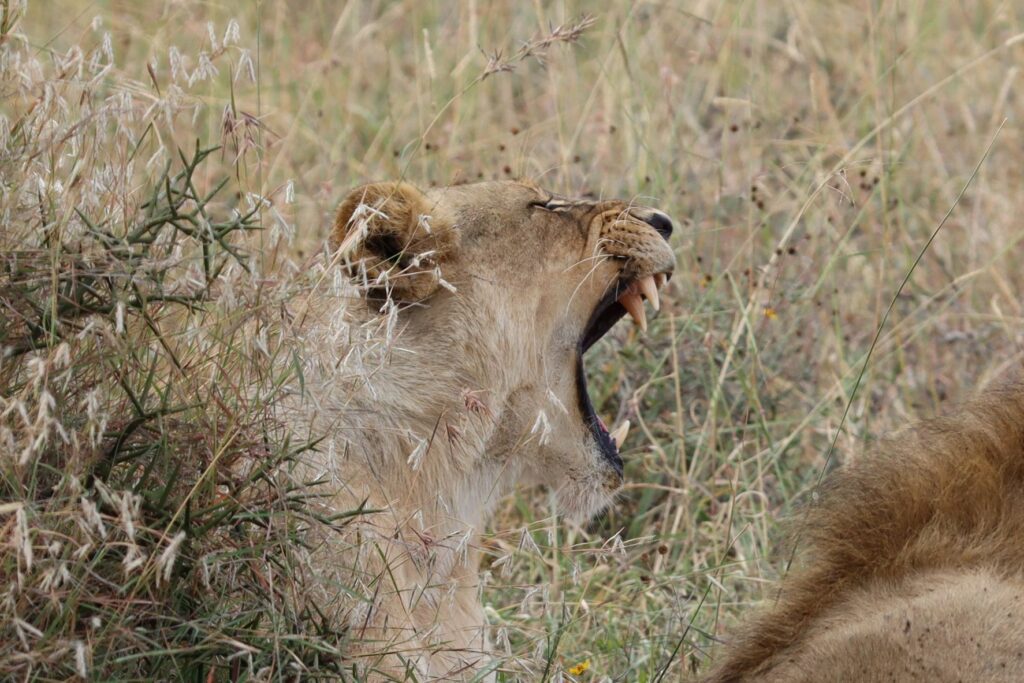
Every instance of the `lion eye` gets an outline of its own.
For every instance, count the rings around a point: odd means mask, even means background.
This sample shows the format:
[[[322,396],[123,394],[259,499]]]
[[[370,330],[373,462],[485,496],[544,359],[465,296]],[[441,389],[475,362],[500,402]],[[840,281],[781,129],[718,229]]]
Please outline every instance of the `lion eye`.
[[[536,200],[530,203],[530,206],[540,208],[546,211],[553,212],[564,212],[570,209],[573,205],[573,204],[564,200],[552,197],[547,199],[540,200]]]

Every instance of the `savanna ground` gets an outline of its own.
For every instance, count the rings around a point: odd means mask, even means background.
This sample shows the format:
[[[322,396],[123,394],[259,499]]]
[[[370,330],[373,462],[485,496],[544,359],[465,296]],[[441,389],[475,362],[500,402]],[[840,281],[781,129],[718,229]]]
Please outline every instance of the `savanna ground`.
[[[609,425],[629,416],[637,425],[625,445],[628,484],[617,506],[583,529],[564,524],[544,492],[525,492],[503,504],[487,538],[485,602],[505,680],[684,680],[714,657],[716,644],[744,612],[766,597],[791,557],[780,545],[780,520],[809,498],[824,471],[864,451],[878,435],[945,408],[1003,369],[1024,343],[1024,191],[1021,79],[1024,7],[1008,1],[708,2],[289,2],[6,0],[0,3],[0,347],[0,578],[0,677],[13,680],[90,679],[282,680],[345,672],[344,641],[302,596],[302,532],[311,525],[344,523],[307,507],[320,488],[279,475],[312,444],[292,444],[274,425],[272,405],[281,385],[300,380],[282,324],[293,293],[331,275],[316,267],[331,212],[347,189],[364,181],[402,177],[423,185],[523,176],[563,194],[634,197],[676,217],[678,265],[663,312],[643,337],[623,323],[588,361],[592,393]]]

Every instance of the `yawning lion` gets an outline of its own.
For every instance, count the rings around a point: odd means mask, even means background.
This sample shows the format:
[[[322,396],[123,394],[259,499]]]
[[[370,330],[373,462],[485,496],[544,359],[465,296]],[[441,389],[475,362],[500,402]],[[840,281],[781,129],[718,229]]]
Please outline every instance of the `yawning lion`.
[[[665,213],[615,200],[566,199],[524,182],[490,182],[422,191],[403,181],[357,187],[341,204],[330,238],[334,272],[345,273],[352,298],[310,295],[313,318],[305,334],[317,350],[304,373],[304,399],[291,421],[324,438],[318,466],[335,480],[338,491],[331,504],[336,511],[363,510],[342,532],[354,550],[327,556],[324,569],[344,588],[347,626],[364,671],[377,670],[401,678],[405,668],[420,680],[472,678],[488,665],[486,623],[479,595],[477,537],[498,501],[520,484],[541,484],[555,491],[563,515],[582,520],[604,508],[622,484],[623,464],[618,451],[629,423],[610,431],[596,414],[588,393],[582,355],[627,313],[646,330],[645,302],[659,309],[658,291],[673,269],[674,255],[667,242],[673,223]],[[358,343],[369,337],[381,340],[371,361]]]

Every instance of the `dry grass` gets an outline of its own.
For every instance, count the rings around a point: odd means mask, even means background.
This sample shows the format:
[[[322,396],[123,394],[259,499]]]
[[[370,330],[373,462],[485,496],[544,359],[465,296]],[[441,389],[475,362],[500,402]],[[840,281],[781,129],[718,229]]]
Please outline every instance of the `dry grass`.
[[[290,350],[273,336],[278,305],[298,285],[292,273],[321,247],[332,209],[350,185],[403,175],[421,185],[523,175],[563,193],[634,197],[665,209],[683,224],[669,305],[645,338],[620,328],[589,361],[592,393],[610,425],[626,414],[641,424],[626,446],[628,487],[616,508],[586,528],[570,528],[555,517],[545,493],[525,492],[503,506],[485,545],[492,551],[484,597],[507,679],[681,680],[713,657],[715,639],[764,596],[788,558],[778,550],[778,522],[817,482],[834,439],[838,461],[915,416],[935,412],[999,371],[1023,344],[1024,136],[1019,86],[1024,12],[1012,3],[667,3],[375,2],[167,2],[34,0],[19,22],[17,2],[0,2],[0,198],[2,391],[0,532],[4,540],[0,674],[24,679],[149,677],[276,680],[306,668],[329,675],[340,647],[292,587],[303,560],[289,550],[315,518],[286,479],[260,473],[243,482],[217,479],[246,457],[283,463],[301,450],[266,428],[276,388],[291,377],[271,372],[268,358]],[[168,186],[190,161],[197,141],[224,147],[193,169],[191,186]],[[886,311],[922,249],[951,207],[952,212],[898,297],[866,363]],[[167,221],[135,235],[159,211],[197,211],[196,222]],[[992,151],[958,203],[957,198],[993,139]],[[204,533],[174,545],[185,527]]]

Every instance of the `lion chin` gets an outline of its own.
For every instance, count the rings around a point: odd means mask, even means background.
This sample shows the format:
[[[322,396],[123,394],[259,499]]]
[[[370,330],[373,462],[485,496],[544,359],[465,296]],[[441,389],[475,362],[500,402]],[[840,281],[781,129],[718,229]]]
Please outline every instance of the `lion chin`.
[[[567,480],[555,490],[559,512],[567,519],[579,525],[596,516],[612,505],[622,486],[623,477],[613,470],[591,472],[578,479]]]
[[[352,656],[364,679],[401,678],[410,666],[419,679],[473,680],[490,662],[486,623],[479,597],[480,534],[500,499],[520,486],[541,485],[555,492],[563,516],[580,522],[610,505],[623,480],[622,452],[629,422],[608,429],[590,399],[583,356],[624,317],[646,332],[648,313],[660,309],[660,292],[673,271],[674,253],[667,243],[674,224],[666,214],[625,201],[560,198],[528,182],[507,181],[420,190],[405,182],[374,183],[354,189],[340,206],[329,240],[328,276],[343,283],[332,297],[319,289],[309,295],[302,333],[310,350],[303,371],[304,384],[289,410],[289,425],[320,445],[320,455],[307,464],[318,476],[337,483],[328,514],[373,510],[348,519],[335,537],[324,539],[320,565],[326,576],[318,602],[332,605],[353,632]]]

